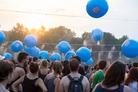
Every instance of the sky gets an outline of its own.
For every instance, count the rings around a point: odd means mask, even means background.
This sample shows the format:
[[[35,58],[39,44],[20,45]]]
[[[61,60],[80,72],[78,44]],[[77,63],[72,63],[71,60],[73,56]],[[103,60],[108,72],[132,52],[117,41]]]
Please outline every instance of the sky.
[[[98,28],[102,30],[104,32],[109,32],[113,34],[116,38],[120,38],[124,35],[126,35],[131,39],[133,39],[138,40],[138,0],[106,0],[109,6],[109,10],[108,11],[103,17],[96,19],[89,16],[86,11],[86,5],[88,1],[89,0],[0,0],[0,26],[1,24],[0,30],[6,30],[4,31],[10,30],[18,23],[20,23],[29,28],[29,29],[34,28],[40,28],[42,24],[43,25],[47,28],[46,29],[57,27],[62,25],[70,29],[75,32],[77,36],[81,37],[82,33],[87,32],[92,32],[93,29]],[[75,17],[69,17],[63,15],[66,15],[73,16]],[[62,15],[64,16],[52,16],[54,15]],[[22,13],[24,12],[31,12],[29,13]],[[78,16],[82,16],[83,17],[78,17]],[[13,11],[15,12],[10,12]]]

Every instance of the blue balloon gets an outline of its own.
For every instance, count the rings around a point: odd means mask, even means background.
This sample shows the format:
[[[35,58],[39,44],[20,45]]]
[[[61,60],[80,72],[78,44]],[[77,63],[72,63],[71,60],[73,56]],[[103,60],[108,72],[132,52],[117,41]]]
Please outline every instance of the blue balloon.
[[[1,30],[0,32],[0,42],[3,42],[5,39],[5,35]]]
[[[55,61],[56,60],[61,61],[61,55],[58,53],[53,53],[51,57],[51,61]]]
[[[35,36],[31,34],[27,35],[24,39],[24,43],[25,43],[27,47],[32,47],[36,46],[37,42],[37,40]]]
[[[11,45],[11,50],[14,52],[18,52],[22,50],[23,46],[22,42],[18,40],[14,41]]]
[[[90,35],[91,37],[94,41],[98,41],[102,40],[103,36],[103,32],[99,29],[94,29],[91,33]]]
[[[76,56],[76,53],[73,51],[68,51],[65,55],[65,60],[69,60],[71,57],[72,56]]]
[[[91,58],[86,62],[85,63],[86,65],[90,65],[93,64],[93,59]]]
[[[30,49],[29,47],[25,46],[24,47],[24,51],[28,53]]]
[[[121,47],[122,49],[122,53],[127,57],[132,58],[136,58],[134,57],[138,56],[138,42],[132,39],[128,39],[124,41]]]
[[[82,62],[87,62],[91,57],[91,52],[88,48],[84,47],[80,47],[76,52],[76,55],[80,57]]]
[[[12,59],[12,55],[9,53],[5,53],[4,55],[6,60],[8,60]]]
[[[66,41],[61,41],[58,45],[58,50],[62,53],[67,53],[70,49],[71,48],[70,44]]]
[[[30,51],[28,52],[30,56],[34,57],[38,57],[40,50],[39,48],[35,46],[36,47],[32,47],[28,50]]]
[[[39,57],[41,57],[43,59],[49,59],[49,55],[47,51],[40,51],[39,53]]]
[[[107,13],[108,9],[108,2],[107,4],[106,0],[89,0],[86,6],[86,10],[89,15],[90,16],[94,18],[99,18],[103,16]]]
[[[30,47],[32,48],[25,46],[24,49],[24,51],[28,53],[30,56],[34,57],[38,57],[40,50],[39,48],[35,46],[36,47]]]

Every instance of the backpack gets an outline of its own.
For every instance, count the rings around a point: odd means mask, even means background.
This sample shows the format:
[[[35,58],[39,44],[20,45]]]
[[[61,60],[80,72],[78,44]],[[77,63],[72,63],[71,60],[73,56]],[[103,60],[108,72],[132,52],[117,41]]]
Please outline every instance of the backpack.
[[[82,74],[80,78],[76,77],[73,78],[69,75],[67,76],[70,81],[69,87],[68,88],[68,92],[84,92],[82,84],[83,77]]]

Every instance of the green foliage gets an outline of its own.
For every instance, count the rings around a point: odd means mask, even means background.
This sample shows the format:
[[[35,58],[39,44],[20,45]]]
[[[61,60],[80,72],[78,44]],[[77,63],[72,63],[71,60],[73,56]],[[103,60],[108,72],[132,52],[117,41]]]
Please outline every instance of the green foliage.
[[[28,28],[25,28],[23,24],[17,23],[12,29],[8,31],[4,31],[4,32],[6,36],[6,41],[8,41],[12,42],[16,40],[19,40],[23,42],[24,37],[28,34],[33,34],[37,37],[38,41],[37,47],[38,46],[41,50],[42,48],[48,51],[54,51],[57,44],[61,41],[68,41],[71,45],[72,49],[76,50],[75,51],[80,47],[84,46],[84,42],[86,42],[85,46],[86,45],[89,49],[92,49],[92,54],[94,61],[97,61],[99,53],[102,51],[105,51],[105,53],[103,53],[103,57],[107,57],[110,51],[112,50],[113,46],[115,47],[114,51],[117,51],[112,53],[114,57],[118,57],[119,54],[118,54],[121,50],[121,45],[127,38],[128,40],[128,36],[125,35],[118,39],[112,34],[107,32],[104,32],[104,34],[103,38],[100,42],[100,45],[98,45],[91,39],[90,34],[89,32],[84,32],[81,37],[76,37],[76,33],[70,29],[66,28],[65,26],[61,26],[53,28],[48,29],[48,30],[43,26],[42,26],[38,29],[33,29],[29,30]],[[118,58],[113,58],[114,60]],[[9,46],[11,44],[10,42]]]
[[[88,32],[84,32],[82,35],[82,39],[84,40],[90,38],[90,33]]]
[[[12,28],[12,30],[8,31],[10,33],[6,35],[9,35],[7,37],[9,38],[6,40],[13,41],[18,40],[23,41],[24,38],[29,32],[28,28],[26,28],[22,25],[24,24],[21,24],[17,23],[15,27]]]
[[[72,38],[70,42],[70,44],[83,44],[83,42],[82,38],[76,37],[74,38]]]
[[[104,32],[103,41],[104,44],[117,44],[118,43],[118,39],[114,38],[116,37],[110,33]]]
[[[121,44],[127,39],[129,38],[127,37],[129,36],[126,35],[122,36],[122,37],[118,39],[118,43]]]

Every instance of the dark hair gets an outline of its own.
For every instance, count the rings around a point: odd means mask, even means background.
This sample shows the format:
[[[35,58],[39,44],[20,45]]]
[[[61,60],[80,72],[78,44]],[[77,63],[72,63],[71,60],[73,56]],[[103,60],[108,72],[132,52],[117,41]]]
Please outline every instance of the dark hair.
[[[33,61],[36,62],[38,59],[38,57],[33,57]]]
[[[79,56],[74,56],[70,59],[77,59],[80,64],[81,62],[81,60]]]
[[[52,67],[55,72],[59,74],[61,74],[62,68],[62,66],[60,62],[56,61],[54,62]]]
[[[133,65],[133,67],[138,67],[138,63],[136,62],[134,62]]]
[[[28,64],[30,64],[30,62],[31,62],[33,58],[30,56],[29,55],[29,59]]]
[[[69,61],[68,60],[64,60],[64,68],[67,64],[68,66]]]
[[[42,57],[40,56],[37,58],[42,59]]]
[[[11,61],[4,60],[0,60],[0,82],[5,80],[8,75],[13,72],[14,65],[13,64]]]
[[[10,61],[14,64],[16,64],[15,60],[12,58]]]
[[[128,67],[129,71],[132,67],[132,64],[129,64]]]
[[[108,88],[116,85],[120,86],[120,84],[124,81],[125,73],[125,65],[122,63],[118,61],[114,61],[116,62],[113,62],[107,70],[105,74],[105,76],[102,82],[103,85]]]
[[[28,53],[22,51],[22,52],[19,53],[17,59],[19,63],[23,61],[22,60],[26,59],[26,58],[28,55]]]
[[[129,84],[135,81],[138,82],[138,69],[136,67],[132,67],[129,72],[128,75],[128,76],[125,81],[124,84],[128,86]]]
[[[79,63],[77,59],[71,59],[69,62],[69,67],[71,71],[77,71],[79,67]]]
[[[29,68],[31,72],[32,73],[36,73],[37,72],[39,68],[38,63],[34,62],[32,62],[29,64]]]
[[[85,71],[88,71],[89,67],[88,65],[85,65],[84,68]]]
[[[99,69],[104,69],[106,67],[107,63],[105,60],[102,60],[98,63]]]
[[[46,60],[48,61],[49,64],[50,62],[50,60]]]
[[[95,64],[92,69],[93,70],[99,70],[99,68],[98,64]]]

